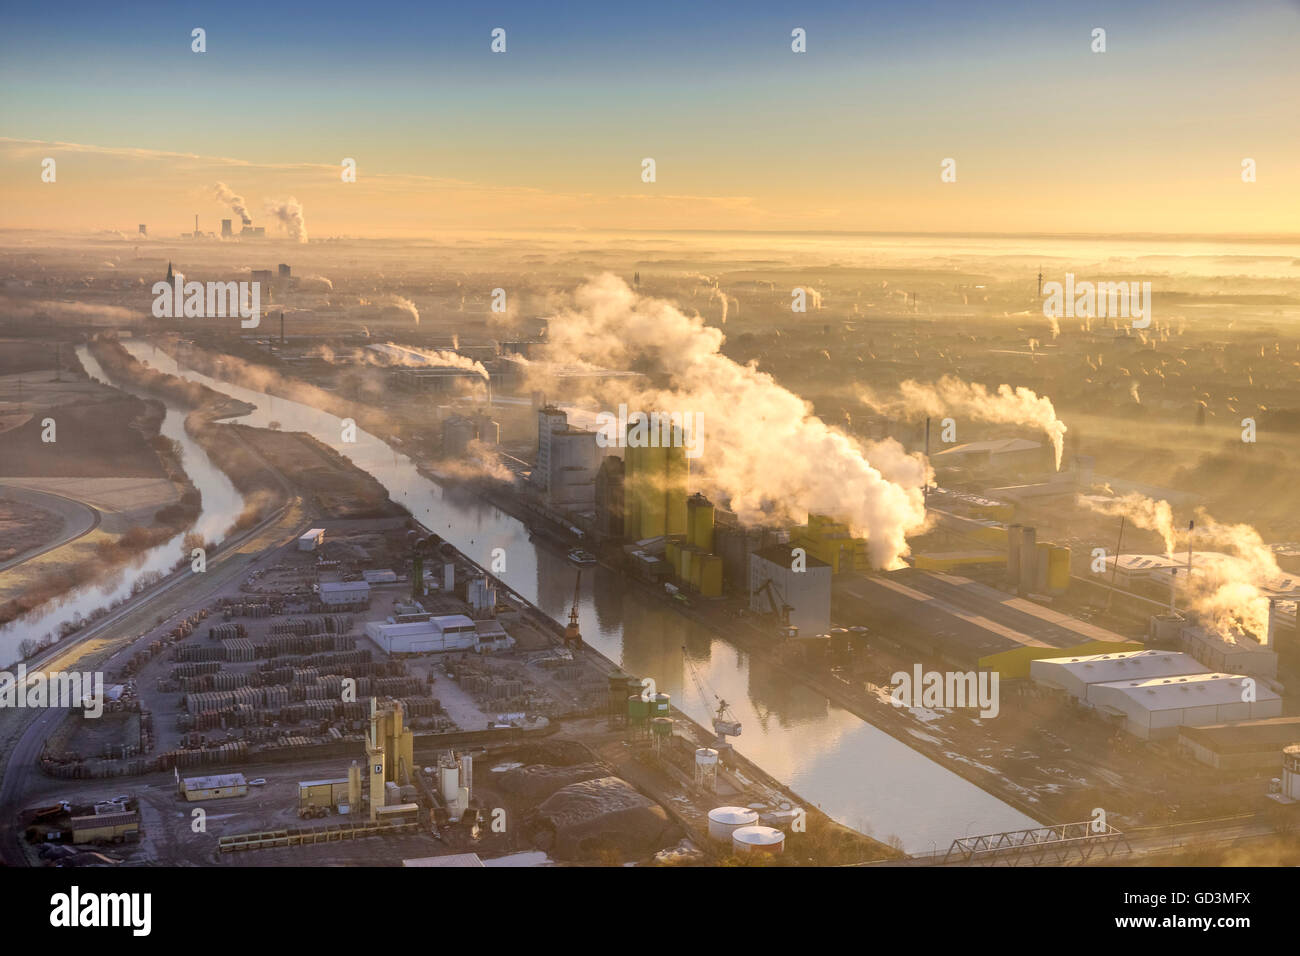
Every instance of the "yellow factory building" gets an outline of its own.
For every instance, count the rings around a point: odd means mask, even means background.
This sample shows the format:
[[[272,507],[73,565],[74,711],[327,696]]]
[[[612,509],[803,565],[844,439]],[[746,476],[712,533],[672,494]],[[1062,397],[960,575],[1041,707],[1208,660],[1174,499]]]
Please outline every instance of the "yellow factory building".
[[[74,845],[95,842],[108,842],[115,843],[138,838],[140,818],[138,811],[120,812],[72,817],[69,827]]]
[[[791,546],[802,548],[810,555],[830,566],[834,575],[844,571],[870,571],[870,563],[866,537],[853,537],[847,525],[823,515],[809,514],[807,525],[794,528],[791,533]]]
[[[683,447],[626,447],[625,453],[624,497],[625,506],[625,535],[633,540],[687,534],[687,488],[689,477],[689,461]]]
[[[720,597],[722,592],[723,566],[721,557],[713,553],[715,522],[715,508],[703,495],[695,494],[685,501],[686,530],[684,535],[667,539],[665,543],[665,557],[672,567],[679,582],[705,597]]]

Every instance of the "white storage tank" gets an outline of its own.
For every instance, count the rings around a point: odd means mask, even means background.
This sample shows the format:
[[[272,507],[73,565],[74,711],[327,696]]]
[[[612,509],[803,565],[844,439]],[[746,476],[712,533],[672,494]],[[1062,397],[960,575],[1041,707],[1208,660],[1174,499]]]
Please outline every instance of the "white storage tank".
[[[711,839],[725,842],[731,839],[734,832],[738,829],[751,826],[758,823],[759,815],[756,811],[747,808],[734,806],[722,806],[711,810],[708,814],[708,832]]]
[[[460,786],[459,773],[459,767],[453,765],[449,767],[445,766],[439,768],[441,797],[449,807],[455,805],[458,799]]]
[[[776,855],[783,854],[785,835],[781,830],[761,825],[741,826],[732,833],[732,848],[736,854],[746,854],[750,853]]]

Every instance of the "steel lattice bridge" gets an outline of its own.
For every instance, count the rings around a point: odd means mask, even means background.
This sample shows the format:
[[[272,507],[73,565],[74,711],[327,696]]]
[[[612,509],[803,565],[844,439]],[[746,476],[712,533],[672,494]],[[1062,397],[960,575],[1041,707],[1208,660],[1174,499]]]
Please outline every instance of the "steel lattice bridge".
[[[1108,859],[1120,851],[1130,855],[1133,851],[1125,835],[1111,825],[1089,821],[1002,832],[955,839],[939,865],[1054,865],[1085,864],[1098,854]]]

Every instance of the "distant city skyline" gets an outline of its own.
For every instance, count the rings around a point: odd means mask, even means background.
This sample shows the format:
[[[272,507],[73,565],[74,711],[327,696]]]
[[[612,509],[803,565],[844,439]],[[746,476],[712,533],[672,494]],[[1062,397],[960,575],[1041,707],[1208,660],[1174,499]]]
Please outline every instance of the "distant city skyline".
[[[831,4],[809,14],[763,3],[718,9],[668,2],[646,15],[579,3],[556,13],[513,2],[484,13],[406,5],[381,18],[360,7],[328,1],[304,16],[239,1],[213,12],[159,4],[120,12],[76,2],[57,13],[17,7],[0,12],[0,82],[7,94],[0,122],[0,172],[7,186],[3,227],[134,233],[139,222],[163,239],[192,230],[195,212],[211,233],[232,213],[211,195],[217,181],[245,197],[255,221],[272,228],[264,204],[293,197],[302,202],[311,235],[414,236],[469,229],[705,229],[916,232],[1294,234],[1300,205],[1300,128],[1293,113],[1300,4],[1263,0],[1226,7],[1211,3],[1099,4],[1082,14],[1056,3],[867,5]],[[193,27],[206,30],[207,53],[190,52]],[[790,31],[807,30],[807,53],[792,53]],[[495,27],[506,29],[507,52],[488,49]],[[356,159],[357,182],[341,182],[342,159]],[[57,161],[57,182],[41,182],[41,160]],[[955,159],[957,182],[940,182],[940,163]],[[1096,27],[1107,30],[1105,54],[1089,49]],[[1242,183],[1241,162],[1257,163],[1257,182]],[[645,157],[656,160],[656,182],[640,179]]]

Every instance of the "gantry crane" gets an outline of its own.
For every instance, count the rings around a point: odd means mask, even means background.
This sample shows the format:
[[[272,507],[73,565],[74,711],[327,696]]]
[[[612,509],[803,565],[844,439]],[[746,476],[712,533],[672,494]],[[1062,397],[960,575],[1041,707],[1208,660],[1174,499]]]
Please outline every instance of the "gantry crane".
[[[712,699],[717,705],[711,722],[717,737],[714,746],[721,751],[731,749],[726,737],[741,736],[741,723],[736,719],[727,702],[709,688],[703,677],[688,656],[686,647],[682,646],[683,657],[687,669],[697,690],[707,705]]]

